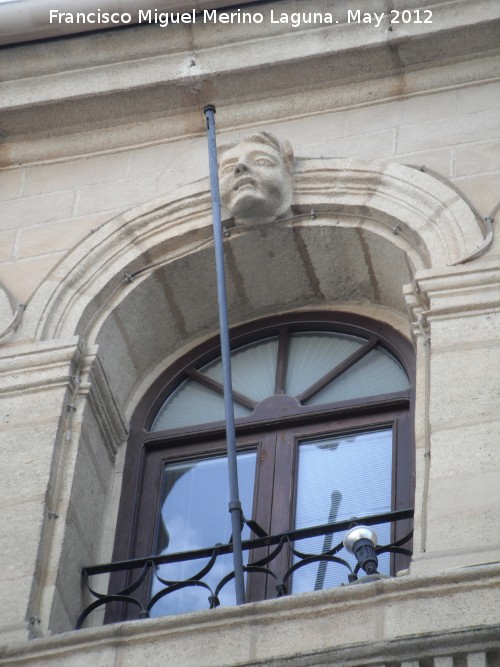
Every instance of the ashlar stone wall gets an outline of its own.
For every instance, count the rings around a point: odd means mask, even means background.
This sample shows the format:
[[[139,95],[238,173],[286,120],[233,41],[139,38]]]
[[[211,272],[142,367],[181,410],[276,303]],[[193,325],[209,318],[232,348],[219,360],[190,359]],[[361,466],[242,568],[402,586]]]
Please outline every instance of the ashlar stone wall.
[[[0,170],[0,199],[2,206],[0,225],[0,279],[21,303],[26,302],[38,284],[71,247],[111,218],[140,203],[173,191],[179,186],[208,176],[207,140],[201,136],[190,139],[55,162],[23,165]],[[343,157],[382,161],[393,161],[425,167],[452,181],[472,203],[482,216],[488,216],[498,202],[500,174],[499,150],[500,144],[500,83],[488,83],[401,99],[273,124],[266,124],[265,129],[291,141],[298,157]],[[230,140],[250,131],[245,128],[234,132],[221,132],[220,141]]]
[[[360,271],[367,272],[354,231],[362,222],[346,223],[334,237],[331,216],[314,222],[326,232],[303,225],[309,245],[292,277],[294,292],[286,301],[279,281],[274,281],[274,302],[261,278],[258,295],[251,289],[258,265],[249,261],[259,242],[242,234],[230,241],[240,253],[244,287],[232,285],[239,320],[299,307],[338,308],[381,319],[414,340],[417,353],[417,470],[415,556],[409,576],[353,590],[327,591],[291,598],[182,618],[157,620],[48,636],[72,628],[83,598],[79,577],[82,565],[110,558],[128,420],[142,392],[167,363],[217,329],[208,305],[200,300],[184,330],[174,320],[161,364],[146,340],[126,336],[141,324],[142,311],[124,305],[166,306],[173,284],[186,309],[195,297],[186,267],[202,270],[209,263],[196,246],[152,279],[123,287],[124,269],[139,260],[171,259],[190,232],[203,243],[205,228],[194,215],[181,230],[156,228],[151,201],[158,197],[162,206],[179,196],[198,201],[208,172],[206,140],[191,110],[170,135],[144,131],[143,141],[130,138],[134,121],[147,129],[148,117],[135,95],[127,125],[109,129],[114,142],[102,140],[107,129],[85,127],[76,140],[54,132],[46,152],[26,138],[18,155],[2,149],[0,177],[0,278],[17,302],[28,305],[21,326],[0,340],[0,439],[7,480],[0,491],[2,552],[0,592],[3,664],[163,664],[166,654],[179,665],[191,665],[211,647],[214,664],[336,664],[492,667],[498,658],[498,536],[500,532],[497,431],[499,358],[497,340],[499,236],[477,222],[469,238],[480,256],[455,267],[446,262],[417,266],[406,260],[415,250],[405,235],[368,233],[368,250],[383,281],[383,298],[375,298],[370,280],[361,280],[356,299],[338,291],[339,277],[333,269],[336,237],[354,248]],[[218,106],[221,142],[262,127],[291,142],[305,172],[310,158],[342,158],[417,165],[456,186],[483,218],[495,211],[499,199],[500,85],[494,75],[491,40],[477,38],[493,3],[483,0],[467,8],[464,3],[436,3],[450,13],[446,40],[437,33],[432,54],[420,53],[409,33],[369,39],[388,43],[383,57],[406,56],[395,68],[354,83],[333,82],[334,56],[322,70],[311,68],[311,87],[268,99],[265,119],[253,109],[242,111],[238,95]],[[93,256],[91,239],[116,246],[98,280],[81,255]],[[244,71],[218,78],[219,89],[241,91],[249,84]],[[307,256],[330,291],[310,296]],[[274,232],[275,247],[295,261],[289,228]],[[123,54],[95,53],[97,81]],[[143,214],[148,234],[130,237],[119,232]],[[281,36],[272,35],[262,56],[274,68]],[[131,41],[126,48],[143,48],[157,58],[155,39]],[[57,79],[61,45],[54,45],[49,74]],[[26,80],[44,73],[42,61],[32,60]],[[17,86],[26,106],[29,84],[8,80],[6,88]],[[46,327],[47,311],[60,313],[61,326]],[[23,133],[39,108],[19,114]],[[77,70],[83,41],[67,56]],[[221,37],[210,32],[205,50],[211,54]],[[447,214],[459,198],[451,191],[442,209]],[[299,44],[322,50],[310,33]],[[180,102],[201,92],[190,84],[189,93],[178,92]],[[83,101],[88,124],[93,102],[91,94]],[[57,108],[49,90],[40,85],[36,90]],[[267,88],[285,83],[268,73]],[[111,118],[115,109],[109,100],[102,117]],[[70,94],[62,118],[67,118],[74,101]],[[356,32],[356,49],[363,51],[365,42]],[[224,123],[224,109],[231,109],[232,123]],[[406,312],[401,287],[408,280]],[[417,642],[433,635],[430,649]],[[171,236],[149,242],[156,232]],[[110,36],[109,44],[120,46],[120,39]],[[466,53],[460,63],[460,37]],[[61,100],[67,92],[61,75]],[[466,21],[479,23],[471,33]],[[397,291],[389,276],[397,273]],[[56,126],[56,114],[46,126]]]

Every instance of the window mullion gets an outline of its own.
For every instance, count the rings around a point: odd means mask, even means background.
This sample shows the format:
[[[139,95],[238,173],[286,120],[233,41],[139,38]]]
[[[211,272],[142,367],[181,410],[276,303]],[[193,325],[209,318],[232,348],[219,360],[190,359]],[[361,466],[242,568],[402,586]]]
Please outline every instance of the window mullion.
[[[189,378],[223,396],[224,394],[224,389],[222,384],[193,368],[189,368],[185,371]],[[233,389],[232,393],[234,401],[247,408],[252,410],[256,407],[257,403],[251,399],[238,392]]]
[[[274,394],[285,394],[285,387],[287,366],[289,339],[289,332],[288,327],[280,327],[279,331],[278,348],[277,359],[276,376]]]

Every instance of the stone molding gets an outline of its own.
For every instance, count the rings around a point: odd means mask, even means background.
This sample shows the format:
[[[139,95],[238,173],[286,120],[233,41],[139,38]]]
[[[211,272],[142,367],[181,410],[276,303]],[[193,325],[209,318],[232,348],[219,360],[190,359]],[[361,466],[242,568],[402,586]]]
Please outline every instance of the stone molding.
[[[225,110],[218,120],[220,130],[291,118],[291,109],[298,108],[301,115],[341,109],[489,80],[498,76],[498,65],[493,59],[499,13],[495,0],[437,2],[421,1],[419,7],[431,6],[434,13],[433,24],[389,25],[387,17],[379,29],[367,30],[365,24],[346,23],[347,2],[333,8],[340,18],[338,25],[302,25],[298,41],[297,29],[285,24],[272,25],[266,21],[252,33],[247,25],[226,25],[223,42],[212,26],[169,26],[167,43],[164,29],[152,25],[130,28],[136,38],[130,40],[130,30],[115,30],[53,41],[13,46],[2,54],[5,79],[0,85],[0,123],[8,138],[5,165],[93,153],[125,147],[204,133],[203,105],[212,101]],[[298,7],[290,0],[272,4],[275,11],[292,13]],[[316,8],[331,12],[331,2],[317,0]],[[244,102],[234,103],[234,90],[244,90]],[[397,7],[414,9],[416,4],[401,0]],[[264,5],[250,11],[270,12],[271,6]]]
[[[96,421],[103,440],[111,460],[114,460],[118,448],[127,438],[128,430],[123,416],[118,408],[100,360],[97,354],[97,345],[92,352],[87,354],[82,370],[82,381],[79,387],[79,395],[87,398],[89,407]]]
[[[433,321],[464,317],[487,312],[497,312],[500,308],[500,271],[495,260],[483,259],[479,266],[473,262],[464,267],[450,268],[436,273],[429,271],[421,271],[417,273],[412,284],[405,287],[405,297],[411,321],[413,325],[413,332],[417,337],[422,331],[422,326],[428,334],[430,325]]]
[[[166,650],[171,662],[181,667],[192,667],[201,655],[210,656],[210,665],[293,665],[302,667],[331,664],[352,665],[378,665],[460,653],[480,653],[490,649],[499,650],[500,570],[498,564],[452,570],[433,576],[410,576],[298,595],[186,615],[116,624],[66,633],[21,644],[12,643],[4,647],[0,655],[0,664],[19,665],[47,664],[64,665],[82,658],[89,664],[99,657],[99,665],[112,667],[118,660],[123,667],[139,663],[148,645],[148,664],[152,666],[164,664]],[[476,626],[470,626],[469,618],[475,618]],[[307,635],[307,651],[303,646]]]
[[[37,391],[54,387],[65,387],[73,380],[80,361],[81,353],[81,346],[77,337],[73,337],[68,342],[57,340],[45,342],[11,344],[5,347],[0,347],[0,394],[12,395],[14,393],[28,391]]]
[[[17,335],[21,337],[47,339],[72,336],[77,332],[92,343],[99,328],[99,323],[123,299],[133,277],[195,252],[211,244],[211,203],[207,180],[180,188],[176,192],[143,204],[108,222],[84,240],[60,262],[32,297]],[[290,226],[338,226],[369,230],[404,251],[417,270],[428,268],[439,270],[458,262],[482,245],[485,233],[478,218],[456,191],[426,173],[397,164],[382,166],[376,163],[342,159],[320,160],[299,160],[297,167],[293,216],[270,224]],[[258,225],[232,225],[231,236],[255,233]]]

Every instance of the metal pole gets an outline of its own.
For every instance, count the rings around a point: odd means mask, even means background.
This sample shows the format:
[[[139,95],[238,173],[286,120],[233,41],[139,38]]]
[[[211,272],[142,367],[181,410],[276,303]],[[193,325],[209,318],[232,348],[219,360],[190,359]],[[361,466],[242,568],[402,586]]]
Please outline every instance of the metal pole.
[[[217,280],[217,286],[223,379],[226,428],[226,436],[229,476],[229,511],[231,515],[233,554],[233,558],[235,577],[236,601],[238,605],[245,603],[245,585],[243,571],[243,561],[241,532],[242,528],[242,511],[239,496],[236,449],[235,438],[234,409],[233,403],[227,306],[222,226],[217,161],[215,127],[215,105],[205,105],[204,112],[207,122],[210,179],[212,198],[212,212]]]

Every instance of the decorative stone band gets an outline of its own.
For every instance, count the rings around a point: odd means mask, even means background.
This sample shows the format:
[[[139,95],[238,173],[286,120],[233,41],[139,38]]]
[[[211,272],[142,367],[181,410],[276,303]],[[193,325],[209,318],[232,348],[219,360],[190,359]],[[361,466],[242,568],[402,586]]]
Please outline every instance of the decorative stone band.
[[[0,393],[9,395],[27,390],[34,391],[51,387],[66,386],[73,381],[80,361],[82,349],[78,337],[73,337],[66,342],[56,341],[19,344],[14,347],[10,346],[0,349]]]
[[[392,15],[388,9],[384,18],[384,28],[377,29],[349,20],[342,5],[329,4],[340,24],[302,24],[298,41],[296,28],[289,24],[270,23],[270,8],[254,7],[251,11],[266,13],[262,25],[224,25],[224,39],[214,39],[212,30],[169,26],[169,48],[165,50],[165,31],[139,25],[134,31],[146,31],[147,38],[130,39],[129,31],[114,31],[109,41],[100,34],[87,35],[85,54],[76,44],[66,43],[59,53],[47,45],[51,57],[40,57],[40,44],[24,45],[4,59],[5,74],[0,85],[0,112],[2,129],[6,134],[5,161],[9,164],[97,152],[141,144],[205,132],[201,105],[210,101],[215,85],[221,112],[218,127],[235,128],[253,119],[274,124],[278,118],[289,119],[294,110],[313,115],[390,99],[399,93],[405,97],[435,90],[447,90],[497,78],[498,63],[491,55],[491,44],[496,43],[498,29],[495,0],[457,0],[451,3],[440,0],[432,3],[433,23],[408,23],[387,31]],[[282,0],[276,15],[295,12],[298,6],[290,0]],[[429,67],[429,54],[439,52],[439,66]],[[245,104],[235,97],[234,90],[244,85]],[[18,8],[9,2],[3,9],[17,16]],[[144,98],[151,100],[147,119],[144,115]],[[110,128],[110,117],[124,125]],[[116,117],[117,104],[126,116]],[[33,62],[42,76],[33,76]],[[39,6],[41,0],[31,0],[30,6]],[[355,70],[355,80],[345,74]],[[401,76],[406,84],[401,90]]]
[[[389,667],[451,667],[458,664],[470,667],[494,667],[500,658],[500,628],[498,614],[500,602],[500,567],[496,564],[453,570],[433,576],[403,577],[378,581],[368,585],[358,585],[293,596],[201,613],[115,624],[52,636],[28,643],[3,645],[0,664],[24,667],[40,664],[63,667],[69,662],[113,666],[118,662],[125,667],[143,663],[146,645],[148,649],[148,664],[153,667],[165,664],[165,654],[176,667],[191,667],[210,655],[211,664],[256,667],[309,667],[317,664]],[[449,611],[464,610],[463,614]]]
[[[379,238],[406,258],[413,270],[429,269],[440,272],[481,247],[487,233],[474,213],[458,193],[428,174],[397,164],[386,165],[342,159],[322,160],[300,160],[295,173],[296,187],[292,217],[264,224],[293,229],[340,228],[349,230],[360,238],[366,233]],[[210,198],[207,181],[202,181],[185,187],[135,208],[105,224],[81,243],[57,266],[35,293],[28,306],[18,335],[30,338],[52,338],[72,336],[77,330],[93,343],[103,321],[133,287],[130,283],[154,269],[195,253],[211,245]],[[260,233],[259,223],[233,226],[227,221],[231,240]],[[335,237],[333,233],[330,261],[335,264]]]

